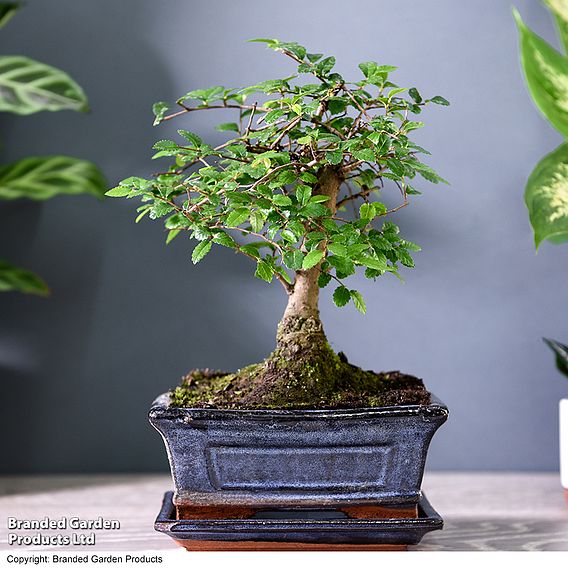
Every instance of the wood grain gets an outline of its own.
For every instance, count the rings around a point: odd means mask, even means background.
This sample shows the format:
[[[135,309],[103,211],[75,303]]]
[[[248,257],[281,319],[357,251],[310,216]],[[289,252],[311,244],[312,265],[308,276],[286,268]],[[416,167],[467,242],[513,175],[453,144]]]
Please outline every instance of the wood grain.
[[[408,549],[413,550],[568,550],[568,505],[557,473],[446,473],[434,472],[426,475],[423,486],[429,500],[445,521],[445,529],[427,534],[420,545]],[[109,519],[118,519],[122,525],[119,531],[98,531],[95,550],[116,551],[143,551],[176,550],[178,546],[169,538],[153,530],[153,522],[159,510],[163,494],[173,486],[169,475],[90,475],[86,476],[34,476],[0,477],[0,549],[20,552],[27,549],[8,546],[6,517],[12,516],[20,519],[55,518],[77,516],[87,519],[95,519],[100,516]],[[63,550],[62,547],[37,547],[27,548],[33,552]],[[87,551],[76,547],[74,551]]]

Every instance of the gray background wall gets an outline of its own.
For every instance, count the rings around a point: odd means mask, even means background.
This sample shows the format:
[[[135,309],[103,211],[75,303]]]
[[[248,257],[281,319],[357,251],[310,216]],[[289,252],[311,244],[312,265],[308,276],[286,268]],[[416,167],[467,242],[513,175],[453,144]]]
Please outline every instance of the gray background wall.
[[[173,100],[190,89],[219,84],[239,86],[291,73],[287,60],[245,39],[260,36],[300,41],[314,50],[337,55],[339,71],[357,76],[357,62],[373,59],[401,67],[395,76],[400,84],[449,98],[453,106],[429,110],[420,141],[434,153],[430,163],[452,182],[451,188],[424,185],[424,194],[397,217],[407,237],[423,245],[415,271],[405,271],[406,284],[386,278],[375,285],[361,278],[357,284],[367,298],[368,314],[333,307],[327,291],[323,294],[322,315],[332,344],[362,366],[379,370],[399,369],[419,375],[451,408],[451,419],[434,441],[428,464],[432,469],[551,470],[558,468],[557,403],[568,391],[540,337],[568,338],[566,274],[567,248],[544,245],[536,257],[522,197],[525,181],[535,163],[561,140],[532,107],[519,71],[516,33],[508,1],[404,0],[239,1],[32,0],[0,35],[0,53],[21,53],[64,68],[82,84],[89,95],[93,112],[85,117],[68,112],[20,118],[1,116],[4,161],[32,154],[66,153],[95,160],[113,183],[132,174],[147,174],[156,168],[149,158],[153,141],[171,134],[172,127],[153,128],[150,107],[155,100]],[[286,302],[280,289],[252,278],[249,263],[226,250],[218,250],[196,268],[189,261],[192,244],[180,237],[166,248],[159,223],[133,224],[134,202],[63,197],[44,204],[23,202],[0,203],[0,255],[43,274],[54,291],[49,300],[10,294],[0,295],[0,424],[3,472],[158,471],[167,467],[159,436],[146,423],[147,404],[191,367],[237,368],[262,358],[272,349],[275,326]],[[554,38],[553,22],[537,0],[516,0],[525,20],[548,39]],[[191,116],[172,126],[189,128],[214,141],[208,117]]]

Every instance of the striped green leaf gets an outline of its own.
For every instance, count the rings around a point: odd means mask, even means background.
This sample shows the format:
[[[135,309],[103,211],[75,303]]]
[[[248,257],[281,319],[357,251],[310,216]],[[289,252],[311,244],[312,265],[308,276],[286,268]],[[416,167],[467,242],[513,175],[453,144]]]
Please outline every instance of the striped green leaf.
[[[0,111],[10,112],[21,115],[27,115],[41,111],[49,111],[72,110],[84,112],[88,110],[88,102],[85,94],[80,86],[64,72],[56,68],[33,60],[23,56],[0,56]]]
[[[45,282],[32,272],[13,266],[5,261],[0,260],[0,292],[11,291],[16,291],[44,296],[49,294],[49,290]]]
[[[99,197],[103,196],[107,188],[106,180],[100,170],[91,162],[65,156],[53,156],[49,157],[34,157],[26,158],[14,163],[0,167],[0,199],[9,200],[20,198],[25,198],[37,200],[44,200],[60,194],[92,194]]]
[[[535,246],[538,247],[545,239],[555,243],[560,243],[568,240],[568,143],[565,143],[543,158],[537,165],[529,177],[525,192],[525,202],[529,212],[530,221],[534,232]]]

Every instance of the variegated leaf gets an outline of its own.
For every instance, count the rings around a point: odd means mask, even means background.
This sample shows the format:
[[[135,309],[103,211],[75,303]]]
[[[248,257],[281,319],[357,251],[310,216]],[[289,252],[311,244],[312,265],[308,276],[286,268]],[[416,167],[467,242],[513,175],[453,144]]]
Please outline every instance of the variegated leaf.
[[[27,198],[37,200],[44,200],[60,194],[92,194],[99,197],[103,195],[107,188],[106,180],[98,168],[91,162],[65,156],[53,156],[49,157],[36,157],[26,158],[14,163],[0,167],[0,199],[10,200],[20,198]]]
[[[568,54],[568,0],[544,0],[548,7],[549,7],[553,14],[557,25],[559,37],[566,53]]]
[[[515,9],[514,13],[520,35],[521,61],[529,91],[536,105],[556,129],[568,138],[568,59],[553,48],[545,41],[529,29],[523,22],[518,12]]]
[[[88,106],[87,98],[81,87],[66,73],[56,68],[33,60],[23,56],[0,56],[0,111],[10,112],[22,115],[27,115],[41,111],[54,111],[65,110],[88,111]]]
[[[535,244],[537,249],[544,239],[556,243],[568,241],[568,143],[565,143],[543,158],[537,165],[529,177],[525,192],[525,199],[534,233]]]
[[[16,291],[44,296],[49,294],[49,290],[45,282],[32,272],[13,266],[5,261],[0,260],[0,292],[9,291]]]

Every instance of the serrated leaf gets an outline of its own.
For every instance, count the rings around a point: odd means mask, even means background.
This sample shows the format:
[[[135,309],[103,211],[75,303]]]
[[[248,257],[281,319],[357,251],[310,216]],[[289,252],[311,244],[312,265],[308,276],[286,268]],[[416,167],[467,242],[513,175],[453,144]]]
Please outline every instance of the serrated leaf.
[[[319,288],[323,288],[327,286],[331,280],[332,278],[330,274],[329,273],[321,272],[318,277],[318,284]]]
[[[44,281],[32,272],[14,266],[0,259],[0,292],[15,291],[44,296],[49,295],[49,289]]]
[[[88,103],[87,98],[81,87],[66,73],[54,67],[44,64],[23,56],[0,56],[0,111],[9,112],[21,115],[27,115],[42,111],[49,111],[72,110],[84,112],[88,111]]]
[[[255,272],[255,276],[269,283],[273,280],[273,271],[271,266],[264,260],[260,260],[257,265],[257,268]]]
[[[229,213],[225,222],[226,227],[236,227],[240,225],[245,222],[249,218],[250,210],[246,208],[237,208]]]
[[[213,242],[220,245],[230,248],[236,248],[238,245],[230,235],[224,232],[220,232],[215,234],[213,238]]]
[[[44,200],[60,194],[91,194],[101,198],[108,187],[102,172],[95,165],[90,162],[65,156],[52,156],[50,157],[34,157],[26,158],[14,163],[0,167],[0,199],[10,200],[20,198],[26,198],[36,200]]]
[[[351,294],[349,290],[344,286],[340,286],[336,288],[333,294],[333,300],[336,306],[341,307],[345,306],[349,302],[351,298]]]
[[[362,255],[358,260],[359,263],[369,268],[383,271],[387,269],[387,265],[386,258],[382,257],[383,258],[376,258],[366,255]]]
[[[535,246],[538,248],[542,241],[561,242],[568,240],[568,143],[565,143],[543,158],[537,165],[528,179],[525,191],[525,202],[529,212],[530,221],[534,232]]]
[[[265,222],[265,217],[260,211],[255,211],[250,214],[250,220],[251,226],[254,232],[259,233],[263,227]]]
[[[300,204],[304,205],[309,202],[310,198],[312,194],[312,188],[305,185],[300,184],[296,186],[296,196]]]
[[[335,255],[340,256],[347,256],[347,247],[341,244],[335,243],[330,243],[327,248],[328,248],[328,251]]]
[[[292,205],[292,200],[287,196],[279,194],[275,194],[272,199],[274,203],[278,206],[283,206],[283,207]]]
[[[193,264],[196,264],[202,260],[209,252],[211,250],[212,244],[210,240],[205,240],[207,241],[202,241],[197,244],[192,253],[192,260]]]
[[[308,270],[312,268],[318,264],[324,257],[324,252],[320,250],[313,250],[306,254],[303,260],[302,267],[303,270]]]
[[[187,140],[192,146],[198,147],[202,145],[203,143],[202,139],[196,134],[190,131],[182,129],[181,129],[177,131],[181,136]]]
[[[518,12],[514,9],[514,14],[520,36],[521,62],[529,90],[536,105],[554,127],[566,137],[568,136],[568,59],[555,50],[545,41],[529,29],[523,22]]]
[[[357,310],[363,314],[367,313],[366,312],[366,305],[362,296],[357,290],[350,290],[350,294],[351,298],[352,299]]]
[[[304,256],[302,252],[298,249],[294,249],[294,250],[290,252],[286,252],[283,257],[284,262],[287,267],[292,270],[297,271],[301,269],[303,264]]]

